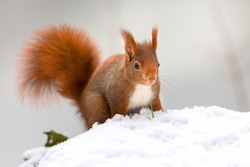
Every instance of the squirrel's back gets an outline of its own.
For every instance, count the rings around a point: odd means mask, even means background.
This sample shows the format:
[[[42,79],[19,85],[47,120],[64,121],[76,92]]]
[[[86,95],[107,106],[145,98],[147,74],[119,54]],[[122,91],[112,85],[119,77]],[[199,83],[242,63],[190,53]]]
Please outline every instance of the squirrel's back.
[[[61,95],[70,99],[79,104],[80,97],[82,92],[99,63],[100,59],[98,49],[90,37],[83,31],[64,25],[57,27],[51,27],[36,32],[35,36],[32,37],[33,41],[27,44],[21,56],[20,65],[21,75],[19,83],[19,94],[22,99],[28,96],[34,99],[37,99],[46,93],[50,93],[52,89],[56,88]]]

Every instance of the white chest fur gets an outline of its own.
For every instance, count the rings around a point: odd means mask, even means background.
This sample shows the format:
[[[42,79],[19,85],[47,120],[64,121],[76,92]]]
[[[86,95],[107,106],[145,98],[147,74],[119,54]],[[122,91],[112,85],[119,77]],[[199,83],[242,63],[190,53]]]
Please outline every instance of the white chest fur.
[[[147,86],[146,86],[139,84],[138,84],[135,89],[135,90],[129,100],[129,102],[128,109],[137,108],[135,107],[145,106],[149,105],[153,97],[152,85],[151,87],[151,85]]]

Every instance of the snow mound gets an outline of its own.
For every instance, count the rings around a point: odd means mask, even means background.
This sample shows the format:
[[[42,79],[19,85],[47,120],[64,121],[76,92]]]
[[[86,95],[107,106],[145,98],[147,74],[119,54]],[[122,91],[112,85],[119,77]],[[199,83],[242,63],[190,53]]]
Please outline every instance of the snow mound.
[[[36,164],[40,167],[94,167],[98,166],[107,167],[136,167],[140,166],[149,167],[233,167],[250,167],[250,133],[250,113],[247,112],[243,113],[212,106],[213,107],[196,107],[192,109],[187,108],[180,110],[170,110],[163,112],[155,112],[155,116],[153,119],[149,110],[142,110],[140,114],[136,114],[131,118],[118,115],[101,125],[96,125],[88,131],[63,143],[46,150],[41,149],[26,152],[26,157],[28,154],[28,161],[21,165],[22,167]],[[37,160],[39,154],[41,161]],[[33,157],[29,154],[33,152]]]

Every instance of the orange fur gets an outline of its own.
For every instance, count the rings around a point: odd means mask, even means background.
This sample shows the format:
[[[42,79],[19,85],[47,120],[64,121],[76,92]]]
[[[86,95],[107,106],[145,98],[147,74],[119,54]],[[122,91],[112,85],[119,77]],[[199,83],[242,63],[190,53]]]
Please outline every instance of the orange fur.
[[[81,94],[89,79],[99,63],[99,51],[88,35],[82,31],[71,28],[65,25],[58,27],[50,27],[44,30],[37,31],[32,42],[28,43],[26,48],[22,54],[20,63],[22,79],[19,84],[19,94],[22,99],[27,95],[34,99],[38,99],[41,95],[45,95],[45,93],[50,93],[55,86],[60,94],[70,99],[73,99],[74,102],[79,103]]]
[[[155,26],[152,31],[152,46],[155,51],[156,51],[157,47],[158,43],[157,45],[157,40],[158,30]]]
[[[131,59],[135,53],[137,49],[137,46],[133,36],[130,32],[123,29],[121,30],[121,34],[125,43],[125,47],[124,45],[125,50],[128,55],[126,56],[127,60],[127,61],[131,61]]]

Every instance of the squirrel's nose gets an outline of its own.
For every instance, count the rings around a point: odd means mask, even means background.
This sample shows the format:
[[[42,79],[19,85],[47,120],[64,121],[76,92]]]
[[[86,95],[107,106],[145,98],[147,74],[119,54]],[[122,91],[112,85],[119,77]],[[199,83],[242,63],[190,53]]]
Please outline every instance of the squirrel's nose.
[[[156,77],[154,76],[149,76],[148,81],[149,79],[150,84],[154,83],[156,81]]]

